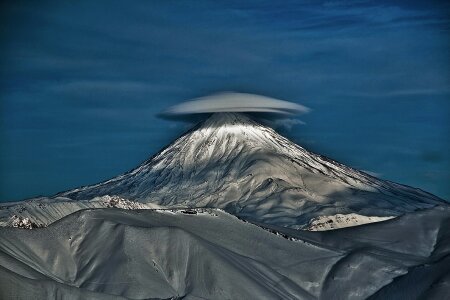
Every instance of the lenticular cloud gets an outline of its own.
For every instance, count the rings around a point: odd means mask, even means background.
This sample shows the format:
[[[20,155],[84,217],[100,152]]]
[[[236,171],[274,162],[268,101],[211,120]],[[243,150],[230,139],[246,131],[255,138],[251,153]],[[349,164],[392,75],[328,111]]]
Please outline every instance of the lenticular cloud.
[[[311,110],[303,105],[259,95],[243,93],[228,92],[224,92],[191,100],[171,107],[161,114],[164,117],[172,118],[178,116],[183,116],[201,114],[220,112],[238,112],[261,113],[267,113],[281,115],[292,115],[309,112]]]

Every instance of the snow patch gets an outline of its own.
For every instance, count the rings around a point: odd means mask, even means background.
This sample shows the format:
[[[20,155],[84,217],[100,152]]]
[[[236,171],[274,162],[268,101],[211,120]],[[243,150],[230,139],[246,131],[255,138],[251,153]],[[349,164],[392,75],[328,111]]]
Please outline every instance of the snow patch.
[[[339,214],[328,216],[320,216],[312,219],[308,225],[305,229],[311,231],[320,231],[331,230],[340,228],[356,226],[370,223],[379,222],[395,218],[395,216],[379,217],[381,216],[366,216],[353,213],[348,214]]]

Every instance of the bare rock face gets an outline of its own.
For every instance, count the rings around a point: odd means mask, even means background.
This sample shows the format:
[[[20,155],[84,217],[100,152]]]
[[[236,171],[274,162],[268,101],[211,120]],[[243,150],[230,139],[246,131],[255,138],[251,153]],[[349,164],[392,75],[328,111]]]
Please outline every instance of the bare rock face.
[[[35,223],[36,222],[31,221],[31,219],[27,217],[24,218],[19,216],[13,215],[11,218],[11,226],[16,228],[31,229],[36,228],[40,228],[44,227],[44,225]]]
[[[120,197],[118,196],[111,196],[108,195],[101,197],[101,199],[105,204],[106,207],[113,208],[111,207],[117,208],[130,210],[133,209],[148,209],[148,206],[144,204],[135,201],[131,201]]]

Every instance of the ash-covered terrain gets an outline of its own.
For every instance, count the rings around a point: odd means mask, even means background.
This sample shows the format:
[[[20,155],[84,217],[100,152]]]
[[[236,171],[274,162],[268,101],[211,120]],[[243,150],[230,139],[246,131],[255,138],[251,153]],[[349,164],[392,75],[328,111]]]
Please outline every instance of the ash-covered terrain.
[[[215,113],[133,170],[104,182],[63,192],[51,197],[36,198],[21,202],[3,204],[0,208],[0,293],[1,299],[44,299],[53,298],[76,299],[398,299],[442,299],[450,294],[450,209],[447,202],[422,190],[379,179],[320,155],[308,151],[244,114],[227,112]]]

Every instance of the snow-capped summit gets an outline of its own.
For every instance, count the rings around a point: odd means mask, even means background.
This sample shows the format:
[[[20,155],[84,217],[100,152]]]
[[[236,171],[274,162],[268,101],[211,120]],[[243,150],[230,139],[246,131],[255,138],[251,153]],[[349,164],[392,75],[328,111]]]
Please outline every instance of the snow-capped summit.
[[[338,214],[350,214],[385,217],[394,216],[420,208],[430,207],[442,203],[441,199],[423,191],[402,185],[381,180],[322,156],[310,152],[283,137],[270,128],[262,125],[242,113],[215,113],[179,138],[170,145],[131,171],[107,181],[95,185],[83,187],[62,193],[57,196],[80,200],[85,200],[104,195],[116,195],[136,201],[167,207],[210,207],[223,208],[239,216],[256,221],[296,228],[304,228],[318,216],[332,216]]]

